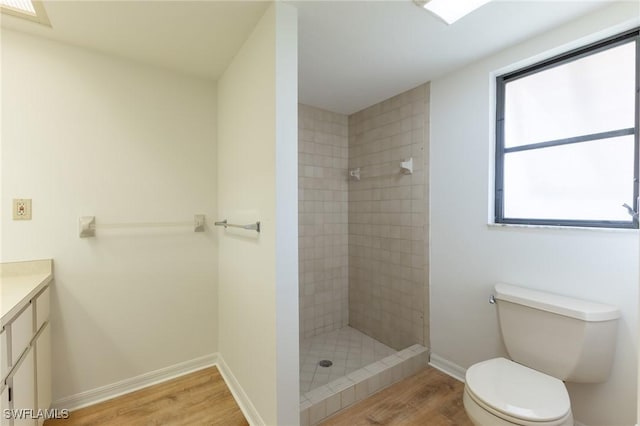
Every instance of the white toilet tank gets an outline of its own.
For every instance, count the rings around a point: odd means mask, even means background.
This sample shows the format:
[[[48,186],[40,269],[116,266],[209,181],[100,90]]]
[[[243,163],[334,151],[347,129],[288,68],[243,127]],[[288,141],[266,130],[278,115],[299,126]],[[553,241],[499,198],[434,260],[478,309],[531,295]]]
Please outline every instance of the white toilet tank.
[[[576,299],[501,283],[495,285],[495,297],[498,309],[498,316],[503,339],[509,355],[514,361],[557,378],[564,381],[584,383],[594,383],[606,381],[609,376],[616,344],[617,324],[620,313],[619,309],[613,306]]]

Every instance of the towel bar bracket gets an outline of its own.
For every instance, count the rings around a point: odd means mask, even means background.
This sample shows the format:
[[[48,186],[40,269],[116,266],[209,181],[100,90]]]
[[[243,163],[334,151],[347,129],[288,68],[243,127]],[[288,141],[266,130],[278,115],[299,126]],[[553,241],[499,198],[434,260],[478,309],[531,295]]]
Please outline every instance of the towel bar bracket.
[[[248,230],[254,230],[259,233],[260,233],[261,230],[260,221],[253,223],[245,225],[241,225],[228,223],[226,219],[222,221],[213,222],[215,226],[222,226],[226,229],[228,227],[238,228]]]

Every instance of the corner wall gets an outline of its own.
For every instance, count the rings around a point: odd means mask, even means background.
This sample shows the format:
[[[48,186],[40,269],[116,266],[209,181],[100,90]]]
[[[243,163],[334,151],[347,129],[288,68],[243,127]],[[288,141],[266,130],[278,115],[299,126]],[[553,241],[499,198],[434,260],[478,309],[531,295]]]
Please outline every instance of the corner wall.
[[[348,324],[349,295],[348,272],[348,180],[347,176],[348,158],[348,116],[304,105],[299,105],[299,209],[300,217],[299,230],[300,338],[307,338],[343,327]]]
[[[68,45],[3,29],[1,43],[2,50],[1,231],[2,262],[53,257],[55,282],[52,295],[53,399],[57,401],[203,357],[212,359],[217,347],[217,255],[214,230],[194,234],[191,227],[99,229],[95,238],[78,238],[78,216],[95,215],[97,223],[190,222],[196,213],[205,214],[210,222],[216,215],[216,84]],[[32,198],[33,221],[11,221],[12,198]]]
[[[429,82],[351,115],[349,119],[349,169],[360,168],[360,180],[349,179],[349,323],[357,329],[398,350],[417,343],[428,345],[428,238],[429,104]],[[400,162],[413,158],[413,174],[402,174]]]
[[[638,231],[571,229],[535,227],[493,227],[487,225],[492,198],[494,134],[494,72],[509,67],[524,65],[623,30],[638,24],[639,8],[637,3],[627,2],[613,5],[433,81],[431,87],[431,332],[432,354],[463,369],[477,362],[505,354],[498,327],[496,311],[487,301],[495,283],[506,282],[569,296],[615,305],[621,310],[615,359],[610,380],[601,384],[568,384],[574,416],[577,421],[589,426],[629,426],[636,422],[637,387],[638,267]]]
[[[242,408],[252,424],[280,425],[299,423],[298,343],[297,148],[297,21],[295,8],[275,2],[270,6],[223,75],[218,83],[218,217],[233,223],[261,222],[261,232],[230,228],[218,230],[219,250],[219,339],[220,354]]]

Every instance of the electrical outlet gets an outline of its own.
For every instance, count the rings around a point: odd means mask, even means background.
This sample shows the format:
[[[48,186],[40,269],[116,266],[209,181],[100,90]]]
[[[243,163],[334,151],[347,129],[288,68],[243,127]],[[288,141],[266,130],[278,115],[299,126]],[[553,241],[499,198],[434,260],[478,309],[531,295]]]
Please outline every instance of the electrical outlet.
[[[31,220],[32,216],[31,199],[13,199],[13,220]]]

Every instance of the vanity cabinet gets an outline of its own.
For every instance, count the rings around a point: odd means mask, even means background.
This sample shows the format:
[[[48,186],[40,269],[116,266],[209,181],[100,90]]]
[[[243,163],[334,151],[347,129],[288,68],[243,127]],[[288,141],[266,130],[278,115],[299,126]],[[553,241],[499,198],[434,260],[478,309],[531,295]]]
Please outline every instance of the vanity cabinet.
[[[51,404],[51,338],[49,320],[49,280],[34,289],[25,300],[21,300],[15,307],[2,317],[2,330],[0,334],[0,347],[2,370],[2,406],[0,426],[35,426],[44,424],[44,410],[49,409]],[[12,419],[5,419],[5,409],[11,410],[17,416]]]

